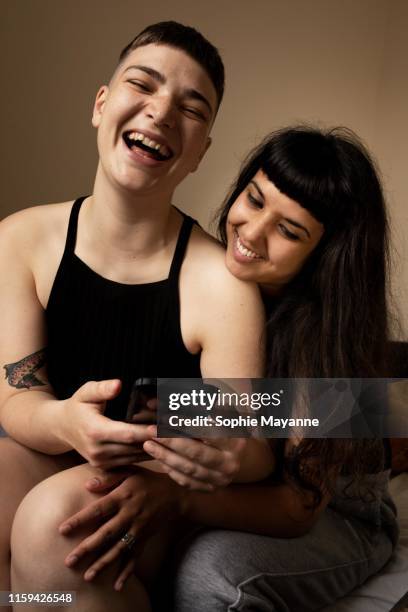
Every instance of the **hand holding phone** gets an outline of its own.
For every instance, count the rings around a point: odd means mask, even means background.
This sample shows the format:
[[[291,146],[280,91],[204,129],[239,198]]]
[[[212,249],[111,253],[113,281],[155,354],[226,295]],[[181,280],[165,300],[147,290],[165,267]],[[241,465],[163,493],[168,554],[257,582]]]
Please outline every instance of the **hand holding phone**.
[[[126,421],[130,423],[147,425],[156,424],[157,396],[157,378],[151,378],[146,377],[142,378],[138,378],[135,382],[132,389],[126,415]]]

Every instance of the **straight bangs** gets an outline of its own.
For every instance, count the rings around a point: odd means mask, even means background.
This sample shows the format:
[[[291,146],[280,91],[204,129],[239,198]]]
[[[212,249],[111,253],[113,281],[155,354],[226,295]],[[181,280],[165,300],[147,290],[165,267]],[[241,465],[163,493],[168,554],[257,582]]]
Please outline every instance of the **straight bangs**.
[[[370,217],[375,226],[384,227],[384,204],[381,187],[374,163],[364,145],[351,130],[343,127],[334,128],[326,131],[302,125],[275,131],[268,135],[247,157],[221,208],[214,219],[218,224],[218,234],[223,244],[227,244],[226,228],[229,209],[258,171],[262,170],[270,181],[284,194],[295,201],[304,208],[318,221],[324,225],[326,243],[333,234],[339,235],[346,231],[353,232],[353,226],[358,227]]]
[[[339,182],[336,170],[337,165],[335,140],[329,135],[314,132],[305,128],[299,128],[289,131],[285,130],[275,133],[273,138],[268,137],[268,141],[264,145],[261,163],[261,168],[270,181],[284,194],[294,200],[327,228],[332,223],[339,218],[341,211],[341,192],[339,192]]]

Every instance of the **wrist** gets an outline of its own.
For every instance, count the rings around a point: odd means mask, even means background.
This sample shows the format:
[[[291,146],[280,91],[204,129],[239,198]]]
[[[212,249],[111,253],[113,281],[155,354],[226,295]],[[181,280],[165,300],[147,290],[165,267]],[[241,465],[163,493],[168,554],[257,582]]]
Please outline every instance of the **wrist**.
[[[176,485],[179,490],[179,499],[178,503],[179,511],[179,516],[185,520],[193,522],[193,523],[202,522],[203,518],[203,512],[205,515],[207,508],[217,504],[219,494],[218,490],[211,492],[207,492],[187,489],[187,488]]]
[[[66,452],[73,449],[72,443],[70,442],[69,427],[70,420],[67,400],[53,400],[53,404],[52,408],[55,415],[55,429],[54,427],[55,434],[61,447],[61,452]]]
[[[176,518],[187,518],[189,513],[190,505],[190,500],[192,492],[188,489],[176,483],[171,479],[167,476],[169,485],[171,490],[171,497],[172,497],[175,510]]]

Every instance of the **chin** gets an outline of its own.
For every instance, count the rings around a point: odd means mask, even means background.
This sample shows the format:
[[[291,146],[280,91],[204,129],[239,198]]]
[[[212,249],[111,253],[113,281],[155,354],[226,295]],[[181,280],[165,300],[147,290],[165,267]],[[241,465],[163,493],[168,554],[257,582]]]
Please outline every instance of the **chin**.
[[[119,189],[137,194],[139,192],[141,193],[147,190],[147,191],[154,185],[155,181],[151,177],[147,176],[143,173],[135,173],[134,171],[131,173],[120,173],[113,177],[115,183]]]
[[[231,255],[230,256],[228,252],[227,251],[225,259],[225,263],[226,267],[230,273],[234,276],[238,278],[242,278],[241,277],[240,271],[242,274],[242,270],[240,270],[240,267]]]
[[[252,276],[249,270],[246,269],[241,265],[237,262],[235,260],[232,256],[230,258],[227,253],[227,256],[225,262],[227,268],[232,275],[237,278],[244,281],[251,282],[257,282]]]

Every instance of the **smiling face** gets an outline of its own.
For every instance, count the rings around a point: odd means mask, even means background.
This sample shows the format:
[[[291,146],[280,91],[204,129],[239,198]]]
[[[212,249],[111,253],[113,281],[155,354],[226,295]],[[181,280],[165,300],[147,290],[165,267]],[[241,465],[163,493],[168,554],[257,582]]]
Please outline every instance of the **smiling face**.
[[[176,187],[186,175],[196,170],[210,143],[209,132],[216,112],[217,98],[214,86],[204,69],[183,51],[164,45],[149,44],[131,51],[117,68],[109,86],[103,86],[97,94],[92,121],[94,127],[98,128],[98,146],[101,167],[108,180],[118,186],[132,191],[161,194],[170,198]]]
[[[228,242],[226,258],[226,264],[231,273],[238,278],[258,283],[269,293],[276,294],[295,277],[319,242],[324,232],[324,227],[302,206],[278,190],[260,169],[231,207],[227,221],[227,236]]]

